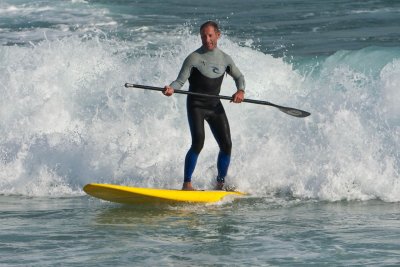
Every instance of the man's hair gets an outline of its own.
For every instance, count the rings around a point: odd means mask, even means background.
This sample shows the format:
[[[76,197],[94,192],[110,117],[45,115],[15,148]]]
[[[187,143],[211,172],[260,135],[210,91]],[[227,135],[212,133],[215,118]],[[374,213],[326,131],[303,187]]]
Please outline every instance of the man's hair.
[[[219,27],[217,23],[213,21],[208,21],[204,23],[200,26],[200,34],[203,30],[203,29],[209,26],[212,26],[214,28],[215,32],[220,32]]]

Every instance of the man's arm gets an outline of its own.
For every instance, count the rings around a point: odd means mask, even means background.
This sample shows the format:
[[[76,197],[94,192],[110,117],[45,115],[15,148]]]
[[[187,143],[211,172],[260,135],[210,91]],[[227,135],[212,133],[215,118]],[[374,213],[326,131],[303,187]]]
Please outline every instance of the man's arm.
[[[170,84],[171,85],[166,85],[164,88],[163,94],[167,96],[171,96],[174,92],[174,89],[180,89],[188,79],[191,73],[191,70],[193,66],[193,55],[191,54],[186,58],[178,75],[177,79]]]
[[[177,79],[170,84],[170,87],[172,87],[175,89],[180,89],[188,79],[190,75],[192,66],[188,56],[188,58],[186,58],[178,75]]]
[[[242,102],[244,98],[245,88],[245,80],[243,75],[234,63],[232,59],[228,56],[229,63],[227,72],[234,80],[236,85],[237,91],[232,97],[233,97],[232,102],[236,103],[240,103]]]

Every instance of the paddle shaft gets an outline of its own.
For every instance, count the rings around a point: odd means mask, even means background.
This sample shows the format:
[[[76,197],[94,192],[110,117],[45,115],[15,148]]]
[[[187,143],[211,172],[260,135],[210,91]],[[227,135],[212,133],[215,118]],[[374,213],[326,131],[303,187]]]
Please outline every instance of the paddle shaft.
[[[306,117],[310,115],[310,113],[305,111],[288,107],[277,105],[267,101],[256,100],[250,99],[245,98],[243,101],[244,102],[256,104],[265,105],[271,106],[277,108],[283,112],[290,115],[297,117]],[[233,101],[233,97],[226,96],[222,95],[215,95],[199,93],[183,90],[174,89],[174,93],[198,96],[210,98],[214,98]],[[163,91],[166,89],[159,87],[150,86],[135,84],[125,83],[125,87],[130,88],[137,88],[158,91]]]

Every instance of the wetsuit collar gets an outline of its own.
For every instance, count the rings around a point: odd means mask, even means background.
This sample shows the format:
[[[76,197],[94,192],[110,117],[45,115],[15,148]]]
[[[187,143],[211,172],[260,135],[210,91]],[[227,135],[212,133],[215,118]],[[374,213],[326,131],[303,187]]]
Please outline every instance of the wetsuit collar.
[[[219,50],[218,47],[216,47],[212,50],[208,50],[203,46],[202,45],[199,49],[200,54],[210,53],[214,53]]]

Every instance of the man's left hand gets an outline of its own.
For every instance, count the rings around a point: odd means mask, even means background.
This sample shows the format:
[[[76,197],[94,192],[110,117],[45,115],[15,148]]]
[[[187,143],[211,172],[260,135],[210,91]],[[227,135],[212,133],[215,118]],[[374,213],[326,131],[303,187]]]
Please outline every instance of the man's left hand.
[[[237,103],[241,103],[244,99],[244,92],[243,90],[239,90],[234,94],[232,96],[232,100],[231,102]]]

